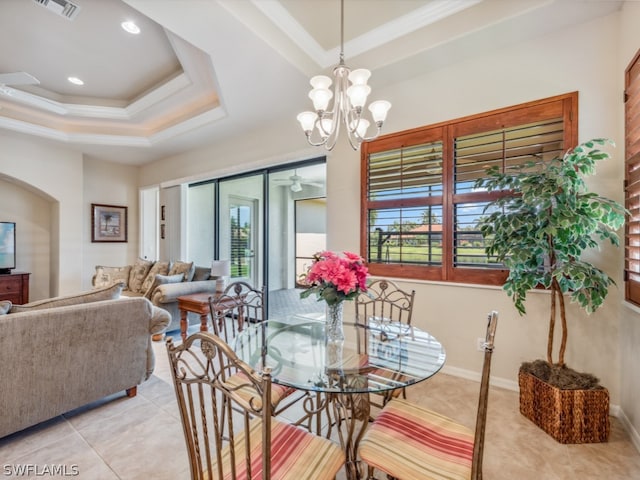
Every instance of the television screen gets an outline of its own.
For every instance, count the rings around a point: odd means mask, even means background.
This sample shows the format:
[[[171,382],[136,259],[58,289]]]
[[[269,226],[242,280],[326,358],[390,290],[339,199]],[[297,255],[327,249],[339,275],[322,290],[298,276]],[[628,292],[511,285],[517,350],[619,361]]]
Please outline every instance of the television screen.
[[[0,222],[0,273],[8,273],[12,269],[16,267],[15,244],[15,228],[16,224],[13,222]]]

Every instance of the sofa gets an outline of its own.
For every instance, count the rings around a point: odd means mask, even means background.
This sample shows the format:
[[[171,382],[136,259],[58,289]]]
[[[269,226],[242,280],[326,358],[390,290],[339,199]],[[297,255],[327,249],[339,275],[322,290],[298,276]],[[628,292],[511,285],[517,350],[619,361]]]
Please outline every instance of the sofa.
[[[110,287],[71,296],[59,297],[23,305],[12,305],[6,301],[0,302],[0,334],[2,341],[0,360],[2,367],[2,388],[0,392],[0,438],[110,395],[126,391],[128,396],[136,395],[136,387],[150,376],[154,369],[155,361],[150,335],[164,331],[171,320],[167,312],[154,306],[146,298],[120,298],[121,283]]]
[[[177,298],[184,295],[199,293],[215,293],[216,281],[210,277],[211,268],[195,266],[192,262],[176,261],[172,262],[152,261],[138,258],[134,264],[119,267],[97,266],[92,281],[93,288],[108,286],[120,282],[124,284],[122,295],[128,297],[144,297],[149,299],[153,305],[164,309],[172,316],[167,332],[180,330],[180,315]],[[189,324],[200,324],[200,319],[198,315],[189,312],[188,317]],[[162,334],[154,336],[153,340],[162,340]]]

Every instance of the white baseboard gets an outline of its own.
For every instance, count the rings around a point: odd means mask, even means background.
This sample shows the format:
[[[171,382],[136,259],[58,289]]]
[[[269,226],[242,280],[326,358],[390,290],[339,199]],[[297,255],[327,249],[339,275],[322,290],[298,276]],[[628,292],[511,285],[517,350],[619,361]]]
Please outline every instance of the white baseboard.
[[[640,452],[640,435],[628,419],[619,405],[610,404],[609,414],[619,419],[623,427],[628,433],[635,448]],[[449,375],[479,382],[481,377],[480,373],[455,367],[444,366],[442,372]],[[518,382],[499,377],[490,376],[490,385],[512,391],[519,392]]]
[[[622,409],[618,408],[618,414],[616,416],[620,421],[625,429],[628,433],[634,446],[640,453],[640,435],[634,427]]]
[[[480,382],[481,377],[481,373],[455,367],[445,366],[442,368],[442,372],[449,375],[466,379],[478,382]],[[510,380],[499,377],[491,376],[490,379],[490,384],[494,386],[512,391],[519,392],[519,387],[517,381]]]

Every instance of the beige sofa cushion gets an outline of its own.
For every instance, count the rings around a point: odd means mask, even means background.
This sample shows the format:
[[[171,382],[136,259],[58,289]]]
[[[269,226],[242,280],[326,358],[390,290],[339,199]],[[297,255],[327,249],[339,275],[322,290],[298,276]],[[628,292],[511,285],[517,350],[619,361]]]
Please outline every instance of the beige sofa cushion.
[[[62,296],[33,302],[22,305],[13,305],[11,309],[10,313],[18,313],[64,306],[89,303],[106,300],[118,299],[125,284],[121,282],[112,285],[73,295]]]
[[[204,267],[196,266],[194,269],[194,274],[192,280],[193,281],[202,281],[209,280],[210,278],[211,268],[209,267]]]
[[[163,275],[168,275],[169,271],[169,262],[162,262],[158,261],[153,264],[150,269],[141,286],[140,291],[146,293],[152,285],[156,275],[158,274]]]
[[[93,284],[94,287],[107,287],[120,282],[124,283],[124,289],[128,288],[130,273],[132,267],[129,264],[128,266],[118,267],[96,266],[96,272]]]
[[[192,281],[193,276],[195,271],[195,267],[193,262],[187,262],[177,261],[172,264],[170,269],[168,275],[184,274],[184,278],[183,281]]]
[[[171,283],[181,283],[184,278],[184,273],[172,275],[165,275],[155,274],[154,280],[152,284],[144,295],[144,298],[151,299],[153,293],[158,286]]]
[[[133,292],[142,293],[146,293],[142,290],[141,292],[143,283],[149,272],[154,263],[153,261],[146,260],[138,258],[132,267],[130,271],[128,285],[128,289]]]

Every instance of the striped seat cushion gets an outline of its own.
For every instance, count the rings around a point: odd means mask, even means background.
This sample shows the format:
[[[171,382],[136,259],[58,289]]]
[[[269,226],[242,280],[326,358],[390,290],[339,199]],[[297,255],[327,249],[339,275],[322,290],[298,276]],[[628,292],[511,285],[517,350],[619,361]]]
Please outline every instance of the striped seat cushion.
[[[281,480],[293,480],[312,479],[316,480],[333,479],[345,461],[345,455],[342,449],[336,444],[324,438],[313,435],[299,428],[279,421],[273,417],[271,427],[271,478]],[[262,474],[262,422],[260,418],[256,418],[249,423],[249,431],[251,450],[251,479],[260,479]],[[234,444],[236,471],[236,479],[248,479],[245,458],[246,451],[245,432],[236,435]],[[222,453],[222,461],[229,471],[230,455],[230,446],[226,445]],[[224,480],[230,480],[234,477],[225,471]]]
[[[401,399],[393,399],[388,403],[368,429],[360,445],[359,451],[362,459],[369,465],[400,479],[450,479],[461,480],[470,479],[474,437],[472,430],[430,410]]]
[[[225,382],[228,386],[234,389],[239,396],[256,407],[256,408],[260,408],[262,399],[258,396],[256,391],[250,383],[245,373],[239,372],[227,378]],[[296,391],[294,388],[273,383],[272,382],[271,393],[272,407],[275,408],[279,403],[283,399]]]

